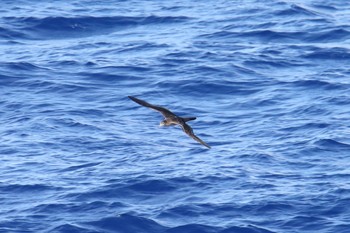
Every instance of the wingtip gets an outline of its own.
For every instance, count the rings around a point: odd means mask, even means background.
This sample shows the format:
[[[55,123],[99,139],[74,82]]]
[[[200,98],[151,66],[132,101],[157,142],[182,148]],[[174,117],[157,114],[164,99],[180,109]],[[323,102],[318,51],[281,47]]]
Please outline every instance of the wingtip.
[[[128,96],[128,98],[134,101],[138,100],[137,99],[137,98],[132,96]]]

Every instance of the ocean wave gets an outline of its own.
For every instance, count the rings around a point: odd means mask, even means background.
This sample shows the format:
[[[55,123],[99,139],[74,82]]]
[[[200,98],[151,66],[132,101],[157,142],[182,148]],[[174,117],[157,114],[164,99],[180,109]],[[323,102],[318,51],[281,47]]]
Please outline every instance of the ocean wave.
[[[43,215],[50,213],[70,213],[93,212],[97,212],[101,210],[106,208],[119,209],[124,208],[126,205],[120,202],[114,202],[96,201],[92,201],[94,202],[80,203],[68,202],[62,203],[58,203],[40,204],[30,209],[31,212],[35,214],[45,214]]]
[[[90,163],[80,164],[82,165],[71,166],[60,171],[65,172],[69,172],[78,170],[88,168],[86,167],[90,167],[99,166],[97,165],[101,164],[101,162],[96,162],[98,163]]]
[[[70,232],[91,232],[96,233],[109,232],[132,233],[136,232],[153,233],[191,233],[195,232],[208,233],[237,233],[241,232],[250,233],[272,233],[274,232],[263,228],[252,225],[244,226],[233,226],[225,228],[201,224],[188,224],[172,227],[165,226],[158,223],[148,218],[135,216],[135,215],[125,213],[115,217],[109,217],[100,219],[100,220],[82,223],[74,225],[72,224],[64,224],[53,229],[52,232],[67,232],[67,230]]]
[[[282,129],[283,130],[291,132],[296,131],[302,131],[313,130],[322,129],[326,129],[332,126],[331,124],[319,122],[308,122],[310,123],[305,123],[295,126],[288,126]]]
[[[298,226],[302,226],[298,228],[301,231],[305,231],[309,229],[318,230],[322,230],[325,228],[323,227],[328,227],[332,226],[332,223],[327,218],[323,217],[312,216],[306,215],[299,215],[292,218],[292,219],[284,223],[283,226],[287,228],[289,227]]]
[[[28,35],[22,32],[14,30],[6,29],[7,28],[0,27],[0,41],[7,41],[20,38],[24,38],[28,39],[29,38]]]
[[[89,190],[85,192],[81,193],[72,193],[68,195],[70,198],[74,198],[78,200],[83,200],[81,199],[90,200],[95,200],[101,197],[108,198],[115,198],[117,197],[129,199],[129,198],[133,199],[148,196],[150,197],[155,194],[165,194],[176,190],[176,186],[171,185],[166,181],[148,180],[137,183],[133,184],[118,183],[111,185],[107,185],[93,190]],[[151,184],[156,186],[148,186]]]
[[[20,71],[31,71],[29,72],[38,71],[48,71],[49,69],[29,62],[1,62],[0,64],[0,68],[1,68],[8,71],[15,71],[13,70]]]
[[[154,232],[152,233],[163,232],[167,228],[163,226],[150,219],[142,217],[135,216],[128,214],[123,214],[116,217],[111,217],[103,218],[99,220],[85,223],[86,225],[91,226],[96,229],[100,232],[111,231],[115,231],[124,233],[147,232]]]
[[[43,18],[29,17],[8,17],[2,18],[10,24],[14,26],[18,31],[12,32],[12,37],[27,39],[29,38],[34,39],[62,39],[79,37],[83,37],[101,34],[106,34],[134,27],[148,25],[168,24],[185,22],[189,20],[189,17],[179,16],[175,17],[169,16],[154,16],[153,15],[145,17],[118,16],[102,17],[85,16],[83,17],[47,17]]]
[[[2,184],[1,186],[0,184],[0,190],[3,192],[23,193],[37,192],[53,190],[57,190],[57,188],[50,185],[36,184],[24,184],[26,185],[18,184],[10,184],[6,185]]]
[[[307,8],[304,6],[299,5],[295,4],[288,4],[283,2],[283,4],[285,8],[279,11],[275,12],[276,14],[283,17],[284,16],[317,16],[321,14],[317,12],[316,11],[309,8]]]
[[[230,227],[219,232],[220,233],[242,233],[240,232],[249,233],[273,233],[276,231],[271,231],[267,229],[261,228],[263,227],[259,227],[252,225],[250,225],[246,227],[242,227],[236,226]]]
[[[55,227],[54,229],[50,229],[50,232],[57,233],[93,233],[102,233],[101,231],[93,230],[83,226],[80,226],[80,224],[67,224],[69,223]],[[104,230],[103,232],[105,232]]]
[[[281,69],[283,68],[287,68],[299,66],[307,66],[307,64],[296,60],[287,60],[280,58],[275,58],[264,56],[266,57],[252,58],[251,58],[245,61],[244,64],[249,67],[255,67],[263,69],[269,67]]]
[[[189,224],[181,226],[180,226],[169,229],[164,232],[169,233],[189,233],[193,232],[210,233],[216,233],[221,232],[220,229],[221,228],[206,225],[198,224]]]
[[[204,81],[192,82],[190,83],[182,81],[177,81],[175,82],[179,92],[184,93],[190,93],[197,96],[204,92],[208,95],[214,95],[218,94],[225,95],[251,95],[256,93],[261,90],[255,86],[250,82],[241,82],[227,81],[223,81],[219,83],[208,81],[202,80]],[[164,81],[157,82],[157,86],[163,89],[170,89],[174,84],[174,82]]]
[[[334,42],[345,41],[350,38],[350,32],[344,28],[338,27],[340,28],[321,29],[316,32],[308,32],[295,30],[295,31],[282,31],[268,29],[264,29],[258,28],[254,30],[246,31],[229,31],[225,30],[213,33],[200,36],[199,38],[204,37],[204,38],[226,40],[230,40],[239,42],[242,39],[246,39],[250,41],[254,41],[258,40],[266,42],[270,42],[289,43],[293,42],[298,44],[303,42],[306,43],[314,42],[315,43]]]
[[[130,185],[126,187],[125,188],[138,192],[144,192],[149,193],[149,192],[153,193],[157,193],[162,192],[160,193],[174,191],[176,188],[176,186],[172,185],[168,182],[163,180],[147,180],[141,182]]]
[[[350,148],[350,144],[338,141],[339,140],[331,139],[319,139],[321,140],[317,140],[314,144],[324,149],[333,150],[349,150]]]
[[[315,89],[332,90],[336,90],[347,89],[348,85],[349,87],[350,85],[348,84],[337,82],[333,82],[324,80],[314,79],[308,79],[304,80],[298,80],[291,82],[288,83],[294,85],[292,86],[300,87],[308,89]]]
[[[13,86],[13,83],[19,80],[21,78],[19,77],[8,75],[0,74],[0,86]]]
[[[299,42],[303,41],[304,38],[306,38],[307,34],[306,32],[290,31],[281,31],[266,29],[256,29],[258,30],[245,31],[241,32],[227,31],[221,31],[210,34],[205,34],[200,36],[199,38],[203,37],[206,38],[211,39],[230,40],[237,41],[237,42],[242,39],[257,40],[268,42],[278,41],[281,42],[285,42],[290,41]]]
[[[348,40],[350,37],[350,31],[347,30],[342,28],[335,28],[337,29],[332,28],[331,29],[323,30],[319,30],[318,32],[310,33],[310,34],[306,39],[306,41],[313,42],[321,43],[330,42],[340,42]]]
[[[316,59],[337,60],[346,60],[350,59],[350,50],[345,48],[339,47],[334,47],[332,48],[317,48],[313,51],[305,53],[307,54],[302,55],[302,57],[312,59]]]

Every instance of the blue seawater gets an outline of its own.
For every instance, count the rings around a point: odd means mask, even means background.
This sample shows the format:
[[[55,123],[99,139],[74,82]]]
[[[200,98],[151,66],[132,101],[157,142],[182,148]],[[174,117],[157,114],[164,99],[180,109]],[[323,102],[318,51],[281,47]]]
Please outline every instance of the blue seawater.
[[[286,233],[299,232],[350,233],[350,6],[348,0],[280,0],[266,1],[252,0],[178,1],[92,0],[60,1],[2,0],[0,12],[0,204],[0,232],[98,233]],[[189,122],[197,135],[213,148],[207,149],[183,133],[179,127],[158,128],[162,115],[130,101],[128,94],[165,107],[183,116],[196,116],[197,120]]]

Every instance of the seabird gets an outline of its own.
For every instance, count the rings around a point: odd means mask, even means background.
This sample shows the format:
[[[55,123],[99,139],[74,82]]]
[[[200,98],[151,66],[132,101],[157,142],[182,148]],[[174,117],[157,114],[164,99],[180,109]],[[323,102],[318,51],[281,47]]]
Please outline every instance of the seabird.
[[[157,111],[161,113],[165,118],[164,120],[160,122],[160,126],[180,125],[184,132],[188,135],[195,140],[208,148],[212,148],[194,134],[192,129],[186,122],[191,120],[195,120],[197,118],[195,117],[180,117],[173,113],[169,110],[163,107],[159,106],[153,105],[147,102],[132,96],[128,96],[130,99],[139,104]]]

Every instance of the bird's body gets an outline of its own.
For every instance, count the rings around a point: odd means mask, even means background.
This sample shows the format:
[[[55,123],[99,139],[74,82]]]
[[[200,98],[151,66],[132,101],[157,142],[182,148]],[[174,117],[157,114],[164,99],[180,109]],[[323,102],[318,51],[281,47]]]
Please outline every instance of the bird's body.
[[[130,99],[139,104],[157,111],[161,113],[165,118],[164,120],[160,122],[160,126],[180,125],[185,133],[200,143],[208,148],[210,148],[210,146],[208,145],[194,134],[192,129],[186,122],[191,120],[195,120],[197,118],[195,117],[180,117],[173,113],[169,110],[163,107],[159,106],[153,105],[147,102],[132,96],[128,96]]]

